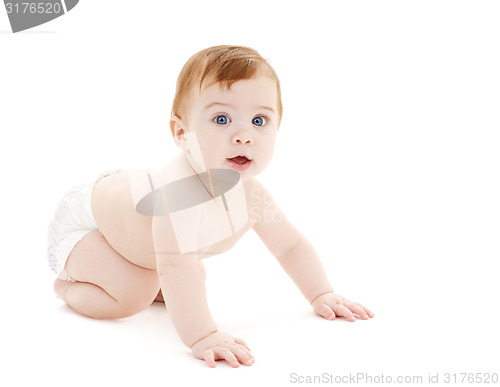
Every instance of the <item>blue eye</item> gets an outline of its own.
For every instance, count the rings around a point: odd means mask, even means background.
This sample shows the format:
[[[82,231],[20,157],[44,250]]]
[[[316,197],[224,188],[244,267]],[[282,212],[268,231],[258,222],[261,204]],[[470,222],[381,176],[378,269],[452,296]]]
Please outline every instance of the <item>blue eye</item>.
[[[266,124],[267,123],[267,119],[265,117],[261,116],[256,116],[258,117],[253,118],[252,123],[256,126],[262,126]]]
[[[228,123],[229,122],[229,118],[227,116],[223,115],[219,115],[214,118],[214,120],[215,122],[220,125],[224,125]]]

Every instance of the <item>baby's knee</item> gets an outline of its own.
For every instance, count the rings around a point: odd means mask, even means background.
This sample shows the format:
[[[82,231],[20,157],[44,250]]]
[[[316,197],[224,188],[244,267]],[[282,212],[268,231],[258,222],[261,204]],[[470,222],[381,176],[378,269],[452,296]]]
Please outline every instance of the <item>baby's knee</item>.
[[[152,304],[158,293],[158,290],[154,294],[148,293],[144,293],[135,297],[127,299],[122,300],[117,303],[117,307],[114,313],[115,317],[112,318],[122,318],[131,316],[136,314],[140,312],[145,309]]]
[[[129,317],[136,314],[140,312],[150,305],[153,301],[156,295],[152,295],[146,292],[142,292],[139,294],[137,294],[133,297],[124,297],[119,299],[115,299],[111,306],[99,312],[99,317],[96,318],[105,319],[117,319]]]
[[[138,313],[150,305],[155,299],[160,289],[159,282],[156,275],[151,275],[149,279],[147,275],[145,280],[141,281],[140,280],[122,290],[121,294],[116,294],[115,299],[117,300],[119,312],[125,317]]]

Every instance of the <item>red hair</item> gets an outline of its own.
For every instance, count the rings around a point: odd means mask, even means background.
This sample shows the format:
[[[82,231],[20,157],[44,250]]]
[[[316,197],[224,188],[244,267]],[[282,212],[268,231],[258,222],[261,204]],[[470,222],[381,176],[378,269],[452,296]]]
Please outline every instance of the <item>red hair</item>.
[[[208,87],[215,83],[219,83],[226,88],[230,88],[232,84],[240,80],[248,80],[260,75],[268,76],[276,81],[278,99],[277,103],[278,113],[278,122],[281,122],[282,110],[281,92],[279,80],[274,70],[266,60],[255,50],[249,47],[239,46],[222,45],[207,48],[195,54],[186,62],[179,75],[172,108],[172,115],[181,118],[187,105],[191,91],[193,90],[195,86],[199,86],[200,92],[205,81]]]

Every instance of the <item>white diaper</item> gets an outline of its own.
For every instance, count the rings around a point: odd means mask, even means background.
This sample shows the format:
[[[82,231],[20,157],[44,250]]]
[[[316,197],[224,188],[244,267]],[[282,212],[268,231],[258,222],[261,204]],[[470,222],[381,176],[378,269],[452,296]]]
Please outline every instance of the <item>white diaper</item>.
[[[75,280],[70,277],[65,269],[65,263],[74,246],[89,232],[98,229],[93,216],[91,208],[91,197],[94,185],[100,179],[104,177],[120,171],[119,169],[114,169],[103,173],[97,178],[88,183],[76,185],[69,189],[63,196],[58,205],[53,218],[50,223],[48,229],[48,244],[47,255],[49,266],[56,274],[58,278],[74,282]]]

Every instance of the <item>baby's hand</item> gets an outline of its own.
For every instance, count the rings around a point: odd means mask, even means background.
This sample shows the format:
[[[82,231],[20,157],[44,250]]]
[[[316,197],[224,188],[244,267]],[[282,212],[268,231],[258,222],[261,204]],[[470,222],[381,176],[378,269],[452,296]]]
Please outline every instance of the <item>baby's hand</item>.
[[[244,341],[244,340],[231,336],[223,332],[215,332],[197,342],[191,347],[193,355],[198,359],[205,360],[208,366],[212,368],[216,367],[215,360],[225,359],[231,366],[235,368],[239,367],[239,362],[245,365],[249,366],[254,363],[254,359],[250,352],[250,350]]]
[[[332,292],[333,293],[327,293],[320,296],[313,300],[312,305],[314,312],[320,316],[328,320],[333,320],[337,316],[342,316],[351,321],[355,321],[356,319],[354,313],[358,315],[362,319],[366,320],[375,315],[367,308],[356,302],[352,302],[337,294]]]

